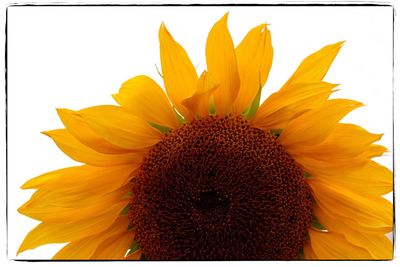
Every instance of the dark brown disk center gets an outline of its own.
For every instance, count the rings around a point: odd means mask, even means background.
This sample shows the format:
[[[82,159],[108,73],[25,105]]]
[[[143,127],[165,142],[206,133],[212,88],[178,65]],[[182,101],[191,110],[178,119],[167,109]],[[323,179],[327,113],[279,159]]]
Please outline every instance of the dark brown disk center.
[[[239,116],[211,116],[190,123],[168,133],[163,140],[153,147],[149,152],[133,182],[133,191],[130,214],[132,227],[135,232],[135,238],[146,258],[153,260],[264,260],[295,259],[304,245],[312,216],[312,199],[310,189],[303,177],[303,172],[272,135],[261,130],[251,127],[247,121]]]

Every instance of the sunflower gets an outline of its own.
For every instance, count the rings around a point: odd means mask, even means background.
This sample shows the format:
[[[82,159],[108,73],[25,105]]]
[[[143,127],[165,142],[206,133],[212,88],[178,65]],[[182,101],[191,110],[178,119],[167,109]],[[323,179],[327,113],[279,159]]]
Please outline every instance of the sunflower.
[[[322,80],[343,44],[339,42],[326,46],[306,58],[283,86],[260,105],[261,91],[267,80],[273,57],[270,32],[264,23],[250,30],[238,46],[234,46],[227,25],[227,13],[210,30],[206,45],[206,70],[199,77],[186,52],[173,38],[163,23],[159,30],[162,75],[166,92],[148,76],[137,76],[126,81],[113,97],[119,105],[100,105],[79,110],[57,109],[58,114],[65,128],[45,132],[66,155],[83,164],[46,173],[27,181],[21,188],[36,190],[29,201],[19,208],[18,212],[42,222],[27,234],[17,253],[49,243],[66,243],[53,259],[235,260],[342,259],[392,259],[392,242],[386,237],[392,230],[392,203],[381,196],[392,191],[392,172],[371,159],[385,154],[386,148],[375,144],[383,135],[370,133],[357,125],[339,122],[345,115],[363,104],[349,99],[329,99],[337,85]]]

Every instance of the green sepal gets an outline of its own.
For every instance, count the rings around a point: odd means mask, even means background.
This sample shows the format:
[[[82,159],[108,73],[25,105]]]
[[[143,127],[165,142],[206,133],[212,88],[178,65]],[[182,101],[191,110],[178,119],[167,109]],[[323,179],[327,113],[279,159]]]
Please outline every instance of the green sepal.
[[[284,129],[279,128],[281,129],[271,129],[270,132],[275,138],[278,138],[281,134],[283,130]]]
[[[130,204],[126,205],[122,211],[121,210],[120,215],[127,215],[130,209],[130,205],[128,205]]]
[[[130,246],[128,250],[127,256],[128,255],[129,255],[135,252],[140,249],[140,248],[139,244],[135,241],[133,241]]]
[[[169,132],[170,130],[170,128],[164,126],[151,122],[149,122],[150,125],[158,130],[163,133],[164,133],[164,134]]]
[[[183,116],[181,115],[174,109],[174,110],[176,117],[177,118],[180,125],[184,124],[186,122]]]
[[[262,90],[262,88],[261,87],[258,91],[257,95],[256,95],[251,104],[246,110],[244,113],[245,118],[250,119],[252,119],[254,116],[259,107],[260,103],[261,94]]]
[[[213,97],[211,95],[210,100],[210,104],[209,113],[213,115],[217,114],[216,113],[215,105]]]
[[[163,76],[158,67],[156,63],[155,65],[156,69],[161,78],[163,78]]]
[[[303,248],[301,249],[299,250],[301,251],[299,251],[296,259],[299,260],[304,260],[305,259],[304,252]]]
[[[313,215],[312,218],[311,224],[311,228],[320,232],[328,232],[328,230],[319,222],[317,218]]]
[[[130,222],[127,229],[128,231],[132,231],[134,227],[133,226],[132,222]]]
[[[312,179],[313,178],[312,175],[306,172],[304,172],[304,178],[307,179]]]

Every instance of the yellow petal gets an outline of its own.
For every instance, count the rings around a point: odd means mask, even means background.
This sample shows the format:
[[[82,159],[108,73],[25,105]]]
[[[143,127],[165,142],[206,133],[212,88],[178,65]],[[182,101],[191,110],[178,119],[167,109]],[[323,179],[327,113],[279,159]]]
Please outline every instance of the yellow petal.
[[[257,111],[251,123],[253,126],[266,131],[273,129],[281,129],[285,128],[291,119],[311,109],[320,108],[326,101],[337,85],[323,82],[316,82],[314,83],[296,83],[289,86],[287,90],[280,90],[266,99]]]
[[[47,244],[54,243],[63,243],[81,239],[98,233],[103,231],[112,225],[112,224],[116,219],[125,205],[125,203],[118,203],[112,206],[114,207],[108,212],[96,217],[77,222],[67,223],[42,223],[29,232],[22,243],[18,251],[18,253],[23,251]]]
[[[169,97],[173,104],[182,115],[186,118],[189,114],[186,108],[181,103],[184,99],[190,97],[195,92],[197,84],[197,75],[195,69],[183,47],[178,44],[173,38],[166,28],[164,24],[162,24],[159,31],[160,49],[160,55],[164,84]]]
[[[328,101],[320,108],[309,111],[292,120],[287,126],[279,137],[279,142],[287,149],[289,153],[291,152],[290,147],[294,145],[312,145],[317,144],[325,140],[331,131],[343,117],[356,108],[361,106],[362,104],[355,101],[343,99],[336,99]]]
[[[209,114],[210,104],[210,97],[213,92],[218,88],[218,84],[214,78],[208,73],[205,70],[199,78],[196,92],[190,97],[183,100],[183,105],[190,111],[192,116],[195,117],[197,116],[201,118],[206,116]]]
[[[160,141],[163,135],[159,131],[152,127],[144,120],[131,114],[131,113],[117,106],[97,106],[84,109],[78,112],[78,113],[89,125],[95,132],[113,144],[128,149],[139,149],[149,147]]]
[[[340,186],[325,182],[324,180],[315,178],[307,181],[313,190],[315,199],[318,205],[336,216],[340,216],[344,221],[343,217],[357,222],[360,227],[381,228],[385,228],[389,229],[392,227],[393,217],[393,208],[391,203],[387,200],[381,197],[373,196],[365,196],[359,195],[348,189]]]
[[[69,168],[65,168],[57,170],[42,174],[29,180],[22,185],[20,189],[35,189],[39,188],[50,181],[59,179],[62,176],[67,173],[68,173],[79,167],[67,167]]]
[[[292,156],[298,164],[302,166],[303,170],[313,176],[343,176],[365,165],[367,161],[367,159],[359,157],[356,157],[350,160],[346,159],[324,160],[320,160],[305,156],[305,157],[298,155],[292,154]]]
[[[351,224],[347,224],[346,220],[342,220],[336,216],[331,216],[318,207],[318,205],[314,207],[314,213],[322,224],[331,231],[343,234],[346,239],[351,243],[357,246],[365,248],[371,255],[375,259],[392,259],[393,246],[392,242],[386,237],[384,233],[372,233],[363,231],[363,229],[358,227],[357,223]]]
[[[54,255],[53,260],[89,260],[96,250],[104,241],[113,236],[120,233],[126,233],[130,220],[129,216],[121,216],[108,228],[102,232],[82,239],[70,242]]]
[[[134,234],[133,232],[125,232],[123,233],[117,234],[113,236],[102,242],[102,244],[100,245],[90,259],[99,260],[125,259],[125,256],[132,242],[133,242]]]
[[[233,42],[227,27],[227,22],[228,14],[225,14],[212,28],[208,36],[206,47],[206,60],[209,73],[213,76],[220,85],[213,95],[216,112],[220,115],[224,115],[231,112],[232,106],[238,94],[240,86],[240,82]]]
[[[337,43],[326,46],[304,59],[292,76],[289,79],[282,88],[283,89],[287,88],[293,83],[303,83],[318,82],[322,80],[326,74],[333,61],[340,50],[344,42],[343,41]]]
[[[304,259],[309,260],[318,260],[318,258],[314,252],[311,246],[311,242],[308,240],[304,246],[303,249],[304,255]]]
[[[112,144],[94,132],[83,119],[74,112],[74,111],[66,109],[57,109],[58,114],[63,123],[66,128],[71,134],[83,144],[101,153],[112,154],[125,153],[130,151]]]
[[[339,177],[348,174],[349,172],[356,171],[368,162],[370,158],[381,151],[376,151],[375,147],[372,143],[380,139],[382,135],[378,134],[372,134],[358,126],[350,124],[337,124],[331,131],[325,140],[318,144],[312,145],[293,145],[288,148],[292,157],[300,164],[312,174],[317,175],[326,175],[333,171],[330,176],[334,175]]]
[[[319,144],[312,146],[298,146],[296,150],[292,153],[298,153],[304,156],[306,155],[321,160],[346,159],[352,160],[351,159],[361,154],[369,148],[372,143],[379,140],[382,136],[382,134],[374,134],[370,133],[361,127],[351,124],[337,124],[325,140]]]
[[[161,87],[153,80],[147,76],[137,76],[126,81],[121,87],[118,94],[114,94],[113,97],[119,105],[133,113],[133,115],[140,117],[147,121],[173,129],[178,128],[179,124],[174,111],[169,101]]]
[[[87,217],[92,217],[105,212],[110,207],[109,203],[120,202],[131,189],[130,185],[125,186],[132,178],[132,173],[134,169],[130,166],[119,166],[103,168],[88,166],[78,167],[66,174],[60,176],[59,179],[51,181],[41,187],[32,195],[31,199],[17,210],[22,214],[41,221],[53,222],[74,221]]]
[[[123,203],[128,204],[129,200],[124,199],[132,187],[130,185],[129,188],[125,187],[115,191],[96,197],[92,196],[91,198],[80,198],[79,196],[71,200],[65,200],[65,198],[61,201],[57,200],[53,201],[46,198],[38,200],[34,199],[28,202],[18,209],[19,212],[31,218],[48,223],[55,223],[78,222],[81,220],[97,216],[108,212],[112,208],[109,203]],[[36,196],[34,197],[38,198],[41,196]]]
[[[273,50],[271,43],[271,36],[266,24],[262,24],[249,31],[249,32],[238,46],[236,49],[237,64],[240,78],[240,89],[234,104],[234,108],[239,115],[249,106],[259,91],[264,85],[267,79],[272,64]]]
[[[389,193],[393,190],[393,173],[387,168],[373,161],[369,160],[366,164],[349,172],[343,173],[339,175],[334,175],[320,176],[319,178],[323,180],[327,183],[330,183],[347,188],[359,194],[370,196],[370,195],[379,196]]]
[[[43,133],[53,139],[57,146],[67,155],[71,158],[79,162],[85,163],[89,165],[98,166],[107,166],[127,164],[132,164],[134,167],[140,164],[143,158],[142,152],[135,152],[123,154],[103,154],[96,151],[86,146],[81,143],[70,134],[67,130],[63,129],[58,129],[60,130],[55,130],[44,132]]]
[[[344,259],[357,260],[370,259],[372,258],[369,252],[363,248],[354,245],[350,243],[345,239],[343,235],[331,232],[325,233],[318,232],[310,229],[309,233],[311,244],[312,250],[317,258],[317,259],[322,260],[346,260]]]

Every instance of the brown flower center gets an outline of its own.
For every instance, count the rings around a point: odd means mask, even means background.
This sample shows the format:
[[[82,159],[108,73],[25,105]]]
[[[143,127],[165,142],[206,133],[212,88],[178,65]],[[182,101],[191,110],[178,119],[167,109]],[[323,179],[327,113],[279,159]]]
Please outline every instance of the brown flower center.
[[[167,134],[163,140],[152,148],[140,169],[138,177],[134,180],[130,214],[136,240],[147,258],[153,260],[231,260],[294,259],[304,245],[312,216],[312,201],[310,189],[304,180],[302,171],[272,135],[256,128],[252,128],[246,120],[239,116],[211,116],[190,123]]]

